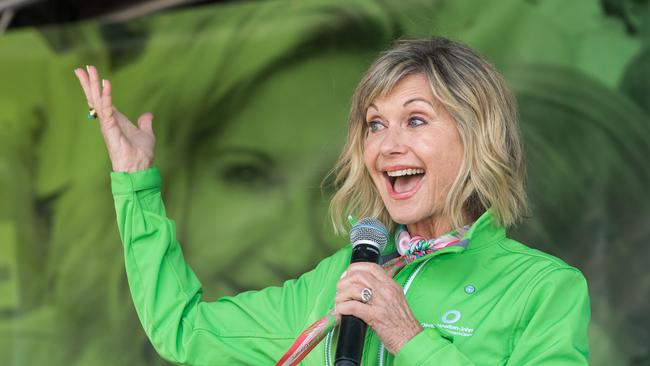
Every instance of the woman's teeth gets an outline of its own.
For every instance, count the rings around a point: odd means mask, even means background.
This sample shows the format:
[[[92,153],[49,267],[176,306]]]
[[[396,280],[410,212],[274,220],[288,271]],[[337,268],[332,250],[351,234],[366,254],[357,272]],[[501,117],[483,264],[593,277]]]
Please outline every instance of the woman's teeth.
[[[415,169],[408,169],[392,171],[388,171],[386,172],[389,177],[398,177],[408,175],[424,174],[424,169],[421,169],[417,168]]]

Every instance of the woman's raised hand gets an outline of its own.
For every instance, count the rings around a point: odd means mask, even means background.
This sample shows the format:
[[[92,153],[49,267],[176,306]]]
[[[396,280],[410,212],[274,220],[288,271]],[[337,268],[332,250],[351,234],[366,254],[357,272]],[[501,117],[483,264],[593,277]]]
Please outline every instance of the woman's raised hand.
[[[112,165],[113,171],[118,172],[133,172],[149,168],[153,165],[155,140],[152,128],[153,115],[149,113],[142,114],[138,119],[137,127],[115,108],[112,103],[112,89],[109,80],[102,80],[100,86],[100,79],[97,69],[93,66],[87,66],[85,71],[81,68],[75,69],[75,74],[78,78],[85,94],[89,107],[96,111]]]

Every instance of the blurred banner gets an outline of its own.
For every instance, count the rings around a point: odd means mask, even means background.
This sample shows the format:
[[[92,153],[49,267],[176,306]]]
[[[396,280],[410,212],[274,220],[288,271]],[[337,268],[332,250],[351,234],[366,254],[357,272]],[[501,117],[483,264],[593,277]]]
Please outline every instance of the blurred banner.
[[[91,22],[60,26],[11,30],[0,38],[0,365],[165,365],[149,344],[137,319],[128,290],[109,184],[110,165],[96,120],[86,121],[87,105],[72,69],[91,63],[113,84],[115,105],[133,119],[146,110],[153,112],[157,141],[156,164],[162,169],[167,214],[176,221],[184,255],[203,283],[206,300],[281,283],[304,272],[347,243],[346,238],[333,236],[326,205],[332,188],[322,180],[332,166],[345,139],[347,113],[352,90],[371,61],[396,38],[444,35],[468,44],[486,56],[507,77],[517,95],[529,166],[528,188],[533,207],[532,216],[510,234],[516,239],[558,256],[582,270],[588,278],[592,304],[591,345],[592,365],[650,365],[650,245],[650,142],[650,3],[642,0],[523,0],[481,1],[295,0],[289,1],[239,2],[182,9],[122,23],[102,24]]]

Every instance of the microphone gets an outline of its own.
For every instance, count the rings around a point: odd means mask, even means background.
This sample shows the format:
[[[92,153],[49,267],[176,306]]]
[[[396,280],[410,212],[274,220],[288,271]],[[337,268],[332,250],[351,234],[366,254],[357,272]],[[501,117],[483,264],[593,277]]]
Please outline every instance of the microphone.
[[[381,250],[385,247],[388,241],[388,232],[384,225],[376,218],[365,218],[358,221],[352,228],[350,232],[350,240],[353,246],[351,259],[351,263],[362,262],[367,262],[378,263]],[[357,317],[349,315],[343,315],[342,317],[335,359],[335,366],[356,366],[360,365],[363,350],[363,346],[367,324]]]

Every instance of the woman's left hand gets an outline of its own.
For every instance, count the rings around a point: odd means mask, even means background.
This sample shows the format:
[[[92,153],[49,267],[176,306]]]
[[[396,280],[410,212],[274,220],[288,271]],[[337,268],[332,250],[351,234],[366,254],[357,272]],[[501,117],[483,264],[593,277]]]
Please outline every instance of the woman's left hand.
[[[378,265],[373,263],[353,263],[343,274],[337,285],[337,293],[335,301],[335,308],[338,316],[343,315],[353,315],[361,319],[372,328],[379,337],[390,353],[395,354],[413,337],[423,329],[412,313],[405,299],[402,288]],[[373,292],[370,299],[366,304],[362,300],[362,292],[366,287]]]

